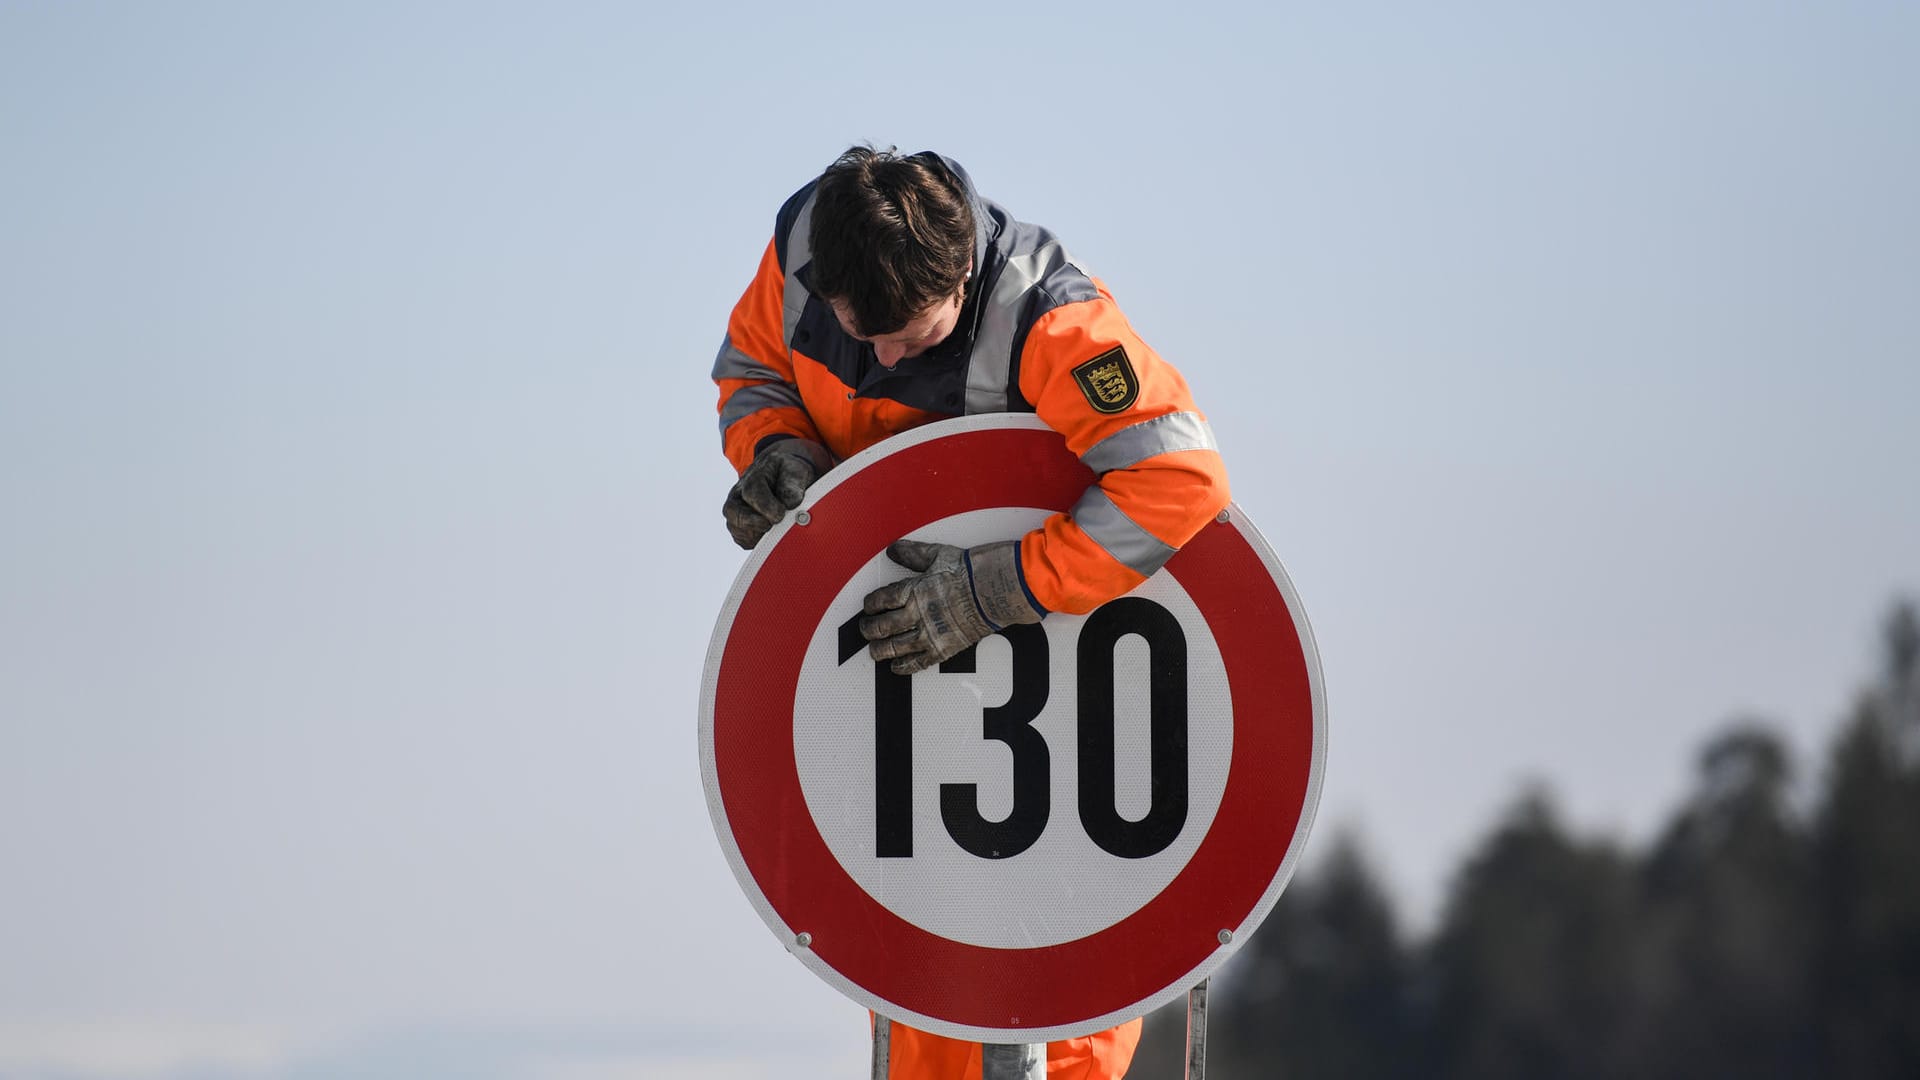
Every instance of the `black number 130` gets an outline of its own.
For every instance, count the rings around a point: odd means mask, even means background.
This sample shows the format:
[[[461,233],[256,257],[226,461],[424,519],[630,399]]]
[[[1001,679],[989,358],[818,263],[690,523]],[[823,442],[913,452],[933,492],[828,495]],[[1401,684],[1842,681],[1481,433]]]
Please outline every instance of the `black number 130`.
[[[1165,850],[1184,828],[1188,807],[1187,660],[1185,635],[1177,619],[1162,606],[1140,597],[1121,597],[1087,616],[1077,646],[1078,809],[1081,824],[1096,845],[1119,858],[1145,858]],[[983,710],[982,737],[1006,744],[1012,753],[1012,809],[1004,819],[991,822],[980,813],[976,783],[941,783],[939,808],[946,831],[961,848],[980,858],[1008,858],[1029,849],[1044,832],[1050,813],[1050,756],[1046,740],[1031,725],[1044,709],[1049,695],[1049,648],[1047,634],[1037,625],[1017,625],[999,632],[1011,645],[1012,687],[1007,703]],[[885,662],[874,663],[876,854],[881,857],[912,857],[913,725],[912,677],[893,674]],[[1141,636],[1149,650],[1150,808],[1138,821],[1122,817],[1115,803],[1115,651],[1121,637]],[[866,651],[856,615],[838,628],[839,662],[843,664]],[[974,673],[976,652],[970,648],[939,665],[941,673]]]

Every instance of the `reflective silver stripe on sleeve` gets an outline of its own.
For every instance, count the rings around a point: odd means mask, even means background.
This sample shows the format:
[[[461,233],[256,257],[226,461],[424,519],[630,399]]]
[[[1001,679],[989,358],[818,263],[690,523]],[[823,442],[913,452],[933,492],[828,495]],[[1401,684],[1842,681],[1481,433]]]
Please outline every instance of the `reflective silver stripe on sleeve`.
[[[1218,450],[1209,425],[1197,412],[1176,412],[1129,426],[1098,442],[1081,456],[1082,462],[1097,473],[1124,468],[1150,457],[1169,452],[1195,450]]]
[[[735,347],[728,334],[724,339],[713,366],[712,375],[713,380],[730,379],[747,379],[781,381],[784,376]]]
[[[804,311],[809,294],[797,277],[798,271],[810,261],[810,222],[816,196],[810,195],[798,214],[788,237],[783,295],[784,318],[783,323],[783,342],[790,350],[797,325]]]
[[[1070,511],[1071,517],[1091,538],[1119,562],[1144,576],[1152,576],[1177,550],[1163,542],[1130,519],[1098,486],[1088,488]]]
[[[968,369],[965,411],[969,414],[1005,412],[1008,407],[1008,384],[1012,367],[1012,351],[1017,319],[1022,308],[1020,298],[1040,281],[1049,265],[1067,261],[1068,257],[1058,242],[1054,241],[1028,253],[1009,256],[985,304]]]
[[[768,408],[787,406],[804,408],[797,388],[784,382],[768,382],[742,387],[728,398],[719,415],[719,427],[723,433],[733,424],[753,413]]]

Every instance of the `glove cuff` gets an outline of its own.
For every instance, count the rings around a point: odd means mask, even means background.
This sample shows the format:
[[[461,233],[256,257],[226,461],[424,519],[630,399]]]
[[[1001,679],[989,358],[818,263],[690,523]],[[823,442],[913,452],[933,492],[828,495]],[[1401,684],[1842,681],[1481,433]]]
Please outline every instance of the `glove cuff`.
[[[1020,567],[1020,541],[1004,541],[973,547],[966,552],[971,586],[975,603],[992,628],[997,630],[1009,625],[1039,623],[1046,612],[1033,599],[1025,586]]]
[[[818,442],[791,435],[776,435],[762,441],[756,452],[756,459],[761,456],[774,453],[784,454],[799,458],[813,467],[815,479],[829,471],[836,463],[832,453]]]

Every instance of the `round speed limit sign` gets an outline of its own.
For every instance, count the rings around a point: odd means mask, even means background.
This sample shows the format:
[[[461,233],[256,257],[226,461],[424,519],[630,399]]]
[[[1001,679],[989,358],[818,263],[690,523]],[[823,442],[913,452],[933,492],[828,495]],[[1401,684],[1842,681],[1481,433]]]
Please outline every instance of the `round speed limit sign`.
[[[711,642],[701,692],[701,762],[712,823],[740,885],[769,928],[815,973],[867,1008],[928,1031],[980,1042],[1032,1042],[1086,1035],[1147,1012],[1208,977],[1266,916],[1295,867],[1317,805],[1325,757],[1325,704],[1318,661],[1303,611],[1279,562],[1236,505],[1139,587],[1081,617],[1054,613],[1035,626],[1012,626],[932,669],[901,677],[871,660],[856,627],[865,594],[909,573],[886,558],[885,546],[902,536],[964,546],[1018,537],[1072,505],[1095,478],[1037,418],[1011,414],[962,418],[915,429],[853,457],[814,486],[799,510],[760,541],[731,590]]]

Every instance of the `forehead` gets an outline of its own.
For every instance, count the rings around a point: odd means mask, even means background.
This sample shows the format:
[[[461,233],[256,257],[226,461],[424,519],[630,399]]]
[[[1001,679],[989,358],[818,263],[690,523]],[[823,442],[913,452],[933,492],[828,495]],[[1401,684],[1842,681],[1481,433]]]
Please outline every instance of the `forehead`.
[[[897,330],[883,334],[865,335],[856,333],[856,322],[850,307],[841,300],[829,300],[830,308],[846,330],[865,340],[910,340],[924,335],[936,327],[953,303],[953,297],[933,303]]]

